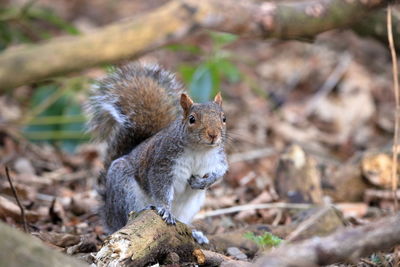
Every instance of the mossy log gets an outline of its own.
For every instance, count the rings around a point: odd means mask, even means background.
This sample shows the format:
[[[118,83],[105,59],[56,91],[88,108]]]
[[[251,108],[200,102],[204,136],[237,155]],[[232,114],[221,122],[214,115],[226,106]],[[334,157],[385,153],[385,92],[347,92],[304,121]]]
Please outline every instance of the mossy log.
[[[33,267],[83,267],[88,265],[78,260],[51,249],[44,244],[39,240],[31,236],[9,226],[2,222],[0,222],[0,267],[22,267],[26,266]]]
[[[179,262],[195,262],[193,250],[200,247],[191,236],[191,229],[184,224],[179,222],[175,225],[167,225],[155,211],[151,210],[147,210],[137,214],[132,213],[126,226],[109,236],[96,256],[96,262],[97,266],[144,266],[153,263],[162,263],[172,254],[179,256]]]

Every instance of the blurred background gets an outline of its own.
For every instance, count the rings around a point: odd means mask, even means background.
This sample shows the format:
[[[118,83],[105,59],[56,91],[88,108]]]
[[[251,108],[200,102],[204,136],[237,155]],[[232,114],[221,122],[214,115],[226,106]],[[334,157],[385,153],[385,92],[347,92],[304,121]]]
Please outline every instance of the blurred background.
[[[295,221],[293,209],[279,208],[260,209],[248,208],[243,211],[214,216],[209,211],[249,204],[271,203],[275,202],[316,204],[335,203],[345,218],[354,224],[362,224],[366,221],[386,214],[393,210],[393,196],[390,192],[391,151],[394,129],[394,114],[395,110],[390,53],[386,43],[371,37],[362,37],[351,30],[334,30],[319,35],[313,39],[284,41],[280,40],[246,40],[231,34],[203,31],[177,44],[172,44],[143,56],[141,60],[156,62],[177,74],[195,100],[202,102],[209,100],[220,90],[223,96],[229,135],[227,150],[230,161],[230,169],[223,182],[213,186],[208,194],[206,204],[199,215],[199,224],[206,224],[208,234],[218,234],[247,224],[258,223],[279,226],[289,225]],[[96,213],[98,202],[95,186],[97,176],[102,167],[104,145],[91,143],[84,127],[86,119],[81,106],[88,97],[91,82],[107,74],[111,67],[106,65],[5,91],[0,96],[0,209],[0,218],[10,224],[19,225],[21,220],[5,176],[4,166],[8,166],[19,195],[26,209],[31,229],[43,240],[63,250],[70,245],[52,243],[49,232],[87,236],[89,246],[73,252],[96,251],[105,235]],[[106,24],[143,13],[160,6],[168,1],[99,0],[95,1],[71,0],[0,1],[0,51],[19,44],[40,42],[59,36],[89,33]]]

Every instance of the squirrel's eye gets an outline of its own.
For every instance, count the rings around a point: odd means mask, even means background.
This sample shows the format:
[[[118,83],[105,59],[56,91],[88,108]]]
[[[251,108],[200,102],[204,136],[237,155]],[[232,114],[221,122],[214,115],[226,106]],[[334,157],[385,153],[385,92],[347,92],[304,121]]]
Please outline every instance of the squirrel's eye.
[[[189,123],[191,124],[195,123],[196,120],[194,116],[192,115],[190,115],[189,118]]]
[[[225,114],[222,119],[222,120],[225,124],[226,120]]]

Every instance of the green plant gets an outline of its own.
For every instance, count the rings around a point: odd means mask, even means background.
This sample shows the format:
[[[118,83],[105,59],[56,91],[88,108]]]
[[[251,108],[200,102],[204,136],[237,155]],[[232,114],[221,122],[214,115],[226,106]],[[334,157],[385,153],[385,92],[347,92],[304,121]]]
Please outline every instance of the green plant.
[[[212,48],[210,52],[206,52],[200,49],[199,47],[191,45],[178,45],[170,46],[169,48],[176,51],[177,50],[185,51],[202,56],[204,59],[201,63],[195,66],[184,64],[179,67],[179,71],[184,81],[187,85],[189,89],[189,94],[198,102],[205,102],[211,99],[219,90],[222,79],[226,79],[232,83],[237,82],[241,79],[241,74],[235,65],[232,60],[233,56],[230,52],[224,49],[225,46],[235,41],[238,38],[234,35],[226,33],[210,32],[210,34],[212,41]]]
[[[62,33],[66,33],[74,35],[80,32],[72,25],[60,17],[50,9],[44,7],[36,6],[34,1],[29,1],[28,3],[22,6],[14,6],[12,5],[4,7],[0,7],[0,51],[5,49],[8,46],[13,44],[28,43],[50,38],[54,35],[55,31],[61,31]]]
[[[83,77],[75,78],[59,78],[37,85],[29,102],[29,108],[19,124],[22,128],[22,132],[29,140],[37,142],[48,142],[60,145],[62,149],[69,151],[73,151],[77,144],[89,138],[82,130],[84,126],[85,118],[82,114],[81,107],[77,96],[83,88],[88,87],[88,79]],[[24,43],[31,43],[50,38],[59,33],[63,34],[65,33],[73,35],[79,34],[79,31],[71,24],[63,19],[50,9],[36,5],[36,1],[33,0],[22,6],[11,5],[0,7],[0,51],[12,45]]]
[[[253,241],[259,246],[263,248],[274,247],[275,247],[281,244],[283,240],[276,236],[268,232],[266,232],[262,235],[258,236],[251,232],[249,232],[245,234],[245,238],[246,238]]]
[[[82,114],[81,105],[79,101],[79,95],[85,88],[89,87],[89,79],[82,77],[75,77],[77,78],[61,79],[50,84],[42,85],[36,88],[30,102],[29,114],[28,112],[21,122],[23,129],[23,133],[29,140],[37,142],[48,142],[59,145],[64,150],[73,152],[76,146],[82,142],[88,140],[89,136],[83,132],[84,126],[86,119]]]

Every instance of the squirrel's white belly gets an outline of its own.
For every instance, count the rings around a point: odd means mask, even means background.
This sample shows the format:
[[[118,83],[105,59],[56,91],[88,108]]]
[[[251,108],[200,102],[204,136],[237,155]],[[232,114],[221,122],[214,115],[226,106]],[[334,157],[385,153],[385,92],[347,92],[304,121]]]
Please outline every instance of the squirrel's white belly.
[[[176,216],[179,221],[186,223],[190,223],[195,215],[200,209],[204,202],[205,198],[205,190],[195,190],[190,187],[187,180],[193,175],[203,176],[214,171],[219,168],[218,163],[220,161],[217,147],[214,149],[202,152],[189,150],[185,150],[181,156],[175,160],[175,164],[172,170],[172,174],[174,177],[173,191],[174,189],[174,198],[172,206],[172,213]]]

